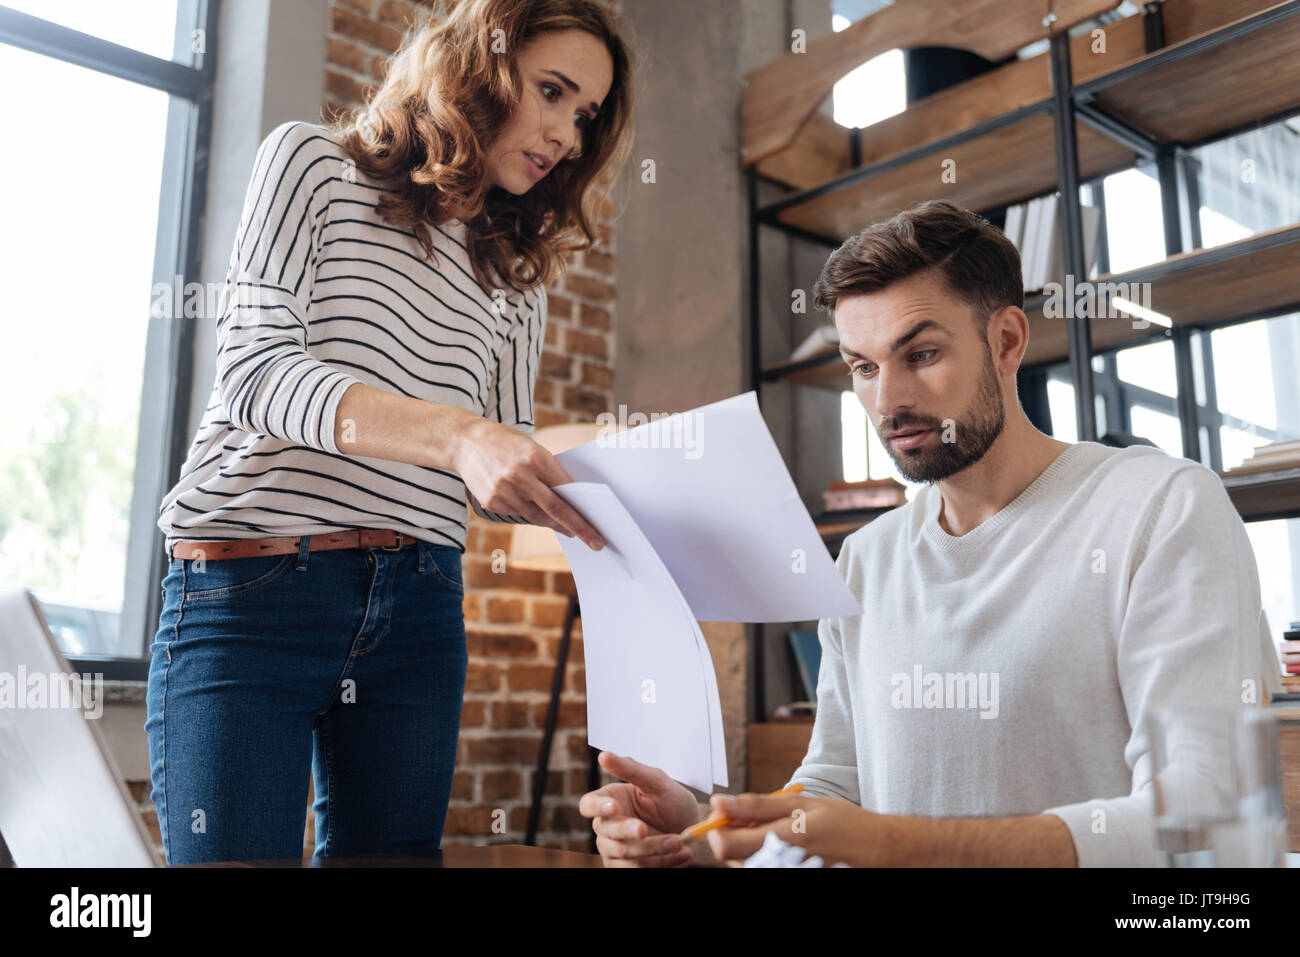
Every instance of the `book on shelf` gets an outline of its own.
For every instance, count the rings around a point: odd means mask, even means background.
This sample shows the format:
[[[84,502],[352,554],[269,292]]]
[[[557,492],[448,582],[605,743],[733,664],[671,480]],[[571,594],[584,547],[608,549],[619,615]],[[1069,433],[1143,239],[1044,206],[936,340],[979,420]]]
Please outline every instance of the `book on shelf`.
[[[891,478],[854,482],[833,481],[828,489],[822,493],[825,512],[822,517],[828,519],[838,519],[845,512],[886,509],[906,504],[906,487]]]
[[[1065,270],[1060,224],[1061,199],[1059,195],[1034,198],[1024,204],[1018,204],[1007,209],[1005,233],[1020,252],[1024,287],[1027,292],[1042,290],[1050,281],[1064,284]],[[1090,276],[1093,268],[1101,222],[1101,210],[1094,206],[1081,206],[1085,259],[1085,275]]]
[[[1257,447],[1250,457],[1237,466],[1219,473],[1223,476],[1245,474],[1294,468],[1300,468],[1300,440],[1288,440]]]
[[[789,361],[798,361],[823,355],[838,354],[839,346],[838,332],[833,324],[825,324],[814,329],[790,355]]]

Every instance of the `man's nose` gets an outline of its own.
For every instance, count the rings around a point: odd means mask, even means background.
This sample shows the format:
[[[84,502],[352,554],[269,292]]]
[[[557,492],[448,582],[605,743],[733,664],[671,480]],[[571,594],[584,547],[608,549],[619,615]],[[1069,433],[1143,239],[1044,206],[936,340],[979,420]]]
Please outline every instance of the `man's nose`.
[[[876,375],[875,409],[879,417],[895,415],[910,409],[912,405],[912,400],[903,379],[888,372],[882,367]]]

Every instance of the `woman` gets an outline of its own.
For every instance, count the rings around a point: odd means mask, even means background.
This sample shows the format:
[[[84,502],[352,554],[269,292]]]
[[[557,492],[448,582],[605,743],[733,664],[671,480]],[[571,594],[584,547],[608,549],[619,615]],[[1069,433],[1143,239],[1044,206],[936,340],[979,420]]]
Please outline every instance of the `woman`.
[[[259,149],[222,297],[214,391],[178,482],[163,501],[158,525],[166,534],[169,563],[149,679],[147,719],[154,799],[167,863],[301,857],[309,772],[315,777],[316,855],[436,851],[449,798],[466,666],[460,558],[466,538],[466,490],[484,517],[544,525],[602,548],[598,532],[550,489],[570,479],[556,460],[532,440],[532,392],[542,347],[547,284],[563,271],[564,254],[593,244],[595,209],[630,148],[632,95],[628,54],[608,13],[593,0],[464,0],[445,21],[412,28],[365,111],[328,127],[290,121],[272,130]]]

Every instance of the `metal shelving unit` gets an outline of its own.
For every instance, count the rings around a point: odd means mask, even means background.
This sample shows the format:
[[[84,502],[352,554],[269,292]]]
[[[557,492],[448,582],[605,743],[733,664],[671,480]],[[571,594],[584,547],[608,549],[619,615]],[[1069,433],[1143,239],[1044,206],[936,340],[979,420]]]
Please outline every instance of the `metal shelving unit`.
[[[1142,161],[1155,163],[1160,188],[1166,260],[1092,281],[1151,282],[1152,308],[1171,317],[1173,328],[1136,331],[1126,322],[1076,318],[1045,320],[1042,295],[1026,296],[1026,311],[1031,320],[1031,348],[1025,367],[1068,360],[1080,439],[1097,440],[1092,359],[1142,341],[1171,340],[1175,359],[1177,406],[1184,456],[1201,461],[1191,333],[1300,311],[1300,224],[1273,230],[1210,249],[1200,248],[1199,201],[1191,150],[1300,113],[1300,0],[1289,0],[1167,46],[1162,2],[1148,2],[1131,21],[1141,20],[1140,56],[1102,75],[1074,84],[1069,32],[1054,32],[1049,41],[1051,96],[834,176],[761,206],[758,201],[761,178],[758,161],[748,165],[749,261],[749,382],[762,400],[762,384],[776,381],[842,389],[839,355],[763,364],[759,244],[764,227],[832,249],[863,224],[893,214],[873,208],[910,192],[915,202],[934,189],[933,158],[955,156],[965,169],[979,169],[981,157],[1053,137],[1053,178],[1031,168],[1017,183],[999,182],[982,191],[978,183],[939,194],[987,215],[1057,189],[1062,195],[1062,244],[1067,274],[1086,276],[1079,186],[1088,182],[1097,194],[1104,177]],[[1230,496],[1246,520],[1300,517],[1300,470],[1225,478]],[[846,132],[852,158],[860,157],[862,131]],[[761,669],[758,709],[762,710]]]

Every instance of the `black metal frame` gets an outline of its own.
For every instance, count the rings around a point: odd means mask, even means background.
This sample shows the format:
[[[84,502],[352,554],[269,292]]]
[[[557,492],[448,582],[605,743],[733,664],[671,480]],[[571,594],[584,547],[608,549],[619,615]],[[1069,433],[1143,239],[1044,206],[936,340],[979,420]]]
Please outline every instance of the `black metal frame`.
[[[0,6],[0,42],[164,92],[177,99],[168,111],[168,152],[176,151],[178,182],[164,179],[159,218],[160,239],[156,251],[155,278],[171,283],[177,273],[188,283],[200,275],[201,231],[205,204],[220,0],[178,0],[174,55],[184,50],[194,30],[204,30],[204,51],[191,54],[189,63],[163,59],[33,16]],[[107,680],[143,680],[147,677],[150,622],[156,622],[162,606],[157,584],[163,579],[165,559],[157,529],[138,529],[142,512],[154,513],[162,494],[141,481],[141,469],[137,467],[135,496],[151,500],[143,510],[132,507],[123,628],[142,632],[140,657],[83,656],[68,661],[73,670],[100,673]],[[145,375],[163,374],[161,409],[151,407],[148,387],[141,411],[141,427],[157,434],[163,475],[155,477],[159,484],[178,473],[191,439],[188,417],[193,375],[194,328],[184,317],[174,317],[150,332]],[[162,234],[169,229],[173,243],[164,243]]]
[[[1254,33],[1300,14],[1300,2],[1270,9],[1172,47],[1166,47],[1160,3],[1147,2],[1141,11],[1148,54],[1137,62],[1082,84],[1072,84],[1068,31],[1052,36],[1049,51],[1053,90],[1051,98],[984,121],[969,128],[759,206],[757,165],[747,169],[749,240],[749,386],[761,399],[763,382],[783,380],[794,373],[839,360],[838,356],[818,357],[765,369],[762,359],[760,283],[759,276],[761,226],[769,226],[791,236],[834,248],[840,243],[780,221],[781,212],[1044,112],[1053,115],[1058,188],[1063,198],[1063,249],[1068,272],[1085,275],[1079,189],[1080,179],[1075,120],[1086,123],[1156,165],[1160,184],[1167,256],[1184,251],[1183,201],[1188,204],[1187,231],[1199,264],[1222,261],[1270,247],[1300,241],[1300,227],[1210,250],[1200,250],[1197,186],[1189,151],[1300,114],[1300,109],[1291,109],[1184,144],[1167,144],[1109,114],[1094,101],[1098,93],[1172,63]],[[1181,429],[1184,456],[1201,461],[1199,430],[1210,412],[1195,401],[1192,334],[1300,310],[1300,288],[1294,303],[1205,325],[1152,332],[1152,340],[1164,335],[1174,342],[1178,397],[1175,401]],[[1079,438],[1097,439],[1092,358],[1141,344],[1145,339],[1093,353],[1088,321],[1069,318],[1069,364],[1075,395]],[[1125,281],[1148,281],[1188,268],[1188,264],[1163,262],[1122,274]],[[762,649],[757,639],[752,649],[756,720],[764,720]],[[1201,351],[1207,391],[1212,389],[1212,359],[1206,334]],[[1218,433],[1212,427],[1208,451],[1213,466],[1221,467]],[[1092,182],[1099,182],[1114,170],[1100,174]]]

